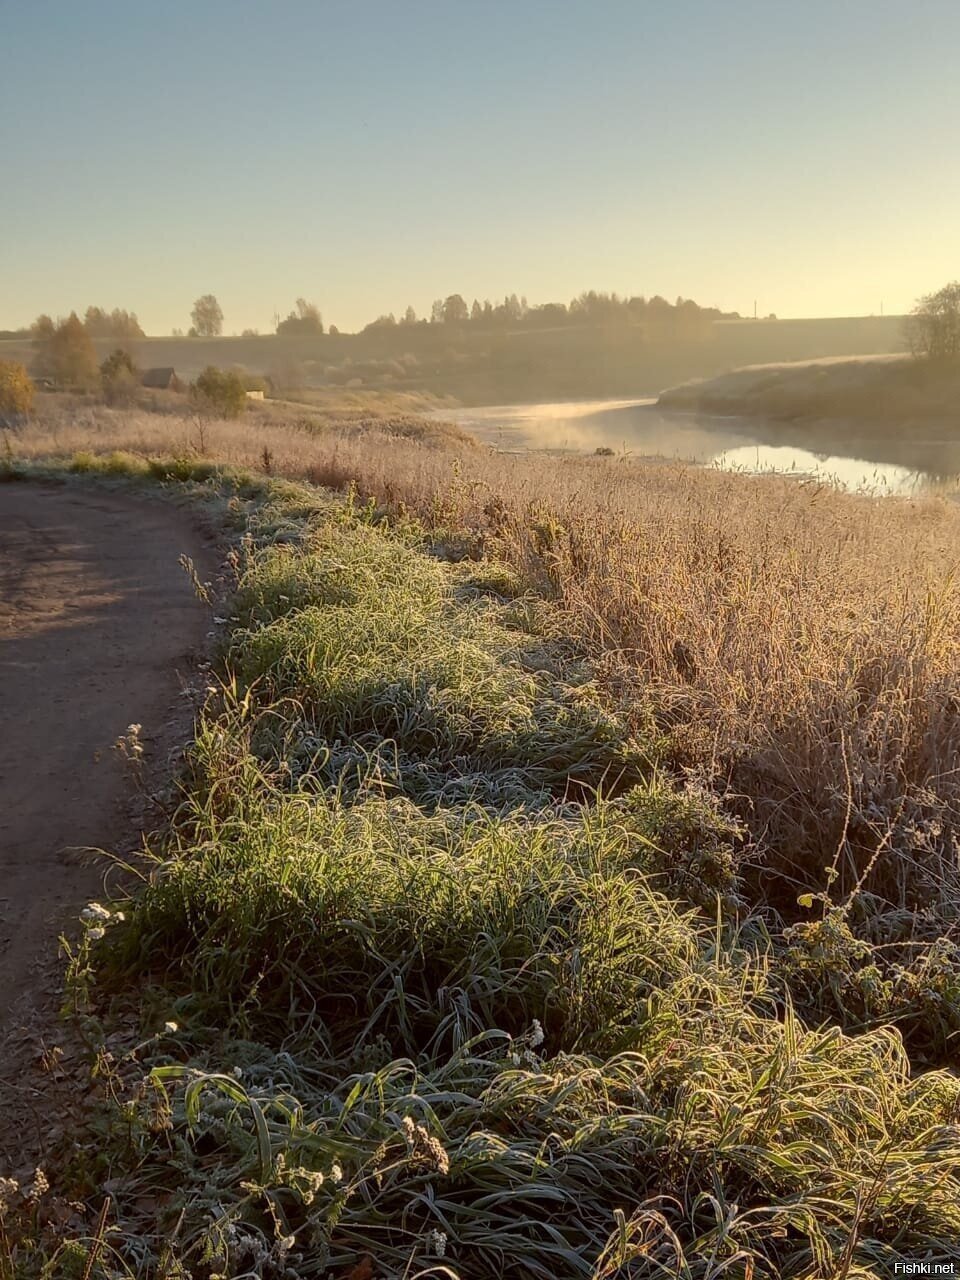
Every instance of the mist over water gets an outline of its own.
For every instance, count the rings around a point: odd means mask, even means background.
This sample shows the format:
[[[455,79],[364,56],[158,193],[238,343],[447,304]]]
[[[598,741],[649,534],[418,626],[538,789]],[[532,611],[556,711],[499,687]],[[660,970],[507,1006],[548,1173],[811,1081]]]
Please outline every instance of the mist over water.
[[[851,491],[863,490],[883,494],[906,494],[928,490],[960,473],[960,450],[931,449],[918,440],[914,456],[895,462],[884,459],[884,443],[859,433],[845,452],[803,447],[804,427],[792,427],[797,443],[789,441],[790,427],[751,418],[723,417],[658,409],[655,398],[628,400],[588,400],[554,403],[485,406],[442,411],[438,416],[452,420],[486,444],[506,452],[534,451],[591,454],[601,449],[628,456],[672,459],[734,471],[771,472],[814,478]]]

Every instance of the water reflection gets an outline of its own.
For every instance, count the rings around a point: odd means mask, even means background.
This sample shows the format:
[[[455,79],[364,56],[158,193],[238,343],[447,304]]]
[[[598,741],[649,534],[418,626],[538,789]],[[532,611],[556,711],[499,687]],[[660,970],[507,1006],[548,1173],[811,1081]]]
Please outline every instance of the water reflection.
[[[838,487],[881,494],[905,494],[956,483],[960,468],[960,443],[926,440],[904,433],[873,438],[862,429],[839,424],[811,449],[792,442],[800,438],[809,443],[817,428],[746,418],[710,416],[660,410],[652,398],[490,406],[445,411],[438,416],[452,419],[490,446],[509,452],[555,452],[594,453],[601,450],[624,456],[676,459],[724,469],[813,477]],[[835,452],[842,436],[844,452]]]
[[[710,463],[720,469],[746,471],[753,473],[769,471],[814,478],[839,488],[883,494],[911,493],[925,486],[927,482],[926,473],[893,464],[872,462],[867,459],[818,454],[803,449],[786,446],[748,445],[722,450]]]

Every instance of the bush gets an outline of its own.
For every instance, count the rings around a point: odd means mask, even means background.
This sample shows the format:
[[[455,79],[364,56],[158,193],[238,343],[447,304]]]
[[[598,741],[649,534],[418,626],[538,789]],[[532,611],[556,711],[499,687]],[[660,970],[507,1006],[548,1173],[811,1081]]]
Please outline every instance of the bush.
[[[132,400],[140,381],[140,374],[131,354],[122,348],[117,348],[100,366],[104,397],[108,404],[126,404]]]
[[[246,404],[246,393],[243,380],[235,373],[219,369],[213,366],[207,366],[191,386],[191,394],[201,407],[214,414],[231,419],[237,418],[243,411]]]
[[[8,420],[18,420],[30,412],[33,404],[34,386],[25,368],[21,363],[10,361],[0,361],[0,422]]]

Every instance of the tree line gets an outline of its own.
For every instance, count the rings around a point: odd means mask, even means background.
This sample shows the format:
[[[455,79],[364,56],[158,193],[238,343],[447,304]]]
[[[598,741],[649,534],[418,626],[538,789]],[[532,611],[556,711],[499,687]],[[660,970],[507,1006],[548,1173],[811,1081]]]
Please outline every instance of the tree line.
[[[692,300],[678,297],[673,304],[659,295],[648,297],[589,290],[569,301],[529,305],[525,297],[509,293],[500,303],[474,298],[470,306],[459,292],[433,302],[429,317],[420,317],[410,305],[398,320],[394,313],[383,314],[363,327],[362,333],[400,326],[445,326],[454,328],[553,327],[585,325],[651,325],[688,333],[720,319],[741,319],[740,313],[701,306]],[[960,350],[960,283],[954,282],[920,299],[909,317],[907,334],[912,350],[937,360],[953,361]],[[117,308],[111,310],[89,305],[82,320],[72,311],[67,321],[54,322],[50,316],[41,314],[29,329],[2,331],[0,337],[33,337],[36,344],[49,343],[58,329],[68,322],[73,332],[79,326],[91,339],[135,340],[146,336],[135,312]],[[325,329],[319,306],[301,296],[286,317],[275,316],[274,330],[278,336],[307,336],[339,333],[335,325]],[[214,337],[223,335],[224,313],[215,295],[206,293],[196,300],[191,311],[192,323],[187,333],[175,328],[172,337]],[[241,337],[259,336],[259,330],[245,329]]]
[[[570,325],[655,323],[689,328],[718,319],[739,319],[739,313],[701,306],[692,300],[678,297],[673,304],[658,294],[648,299],[643,295],[625,296],[617,293],[591,290],[582,293],[568,303],[558,302],[529,305],[526,298],[515,294],[506,295],[500,303],[474,298],[470,306],[459,292],[433,301],[430,317],[419,318],[413,307],[408,307],[399,321],[393,313],[380,316],[365,327],[364,332],[396,325],[432,324],[461,327],[470,326],[489,328],[512,326],[549,327]]]
[[[420,317],[410,305],[398,319],[393,312],[381,315],[363,327],[364,333],[388,327],[435,325],[486,328],[514,326],[547,327],[564,325],[653,323],[689,329],[720,318],[739,318],[739,313],[699,306],[695,301],[678,297],[673,304],[661,296],[628,296],[591,290],[582,293],[568,303],[558,302],[529,305],[526,298],[513,293],[496,302],[474,298],[470,306],[459,292],[434,301],[429,316]],[[128,341],[146,337],[135,312],[89,306],[79,322],[92,338]],[[334,324],[326,328],[318,304],[300,296],[286,316],[275,315],[273,329],[278,336],[309,336],[339,333]],[[224,335],[224,312],[216,296],[208,293],[197,298],[190,312],[191,323],[188,329],[174,328],[172,337],[204,338]],[[56,324],[49,315],[41,315],[29,329],[2,331],[0,337],[48,336]],[[259,329],[244,329],[241,337],[260,337]]]

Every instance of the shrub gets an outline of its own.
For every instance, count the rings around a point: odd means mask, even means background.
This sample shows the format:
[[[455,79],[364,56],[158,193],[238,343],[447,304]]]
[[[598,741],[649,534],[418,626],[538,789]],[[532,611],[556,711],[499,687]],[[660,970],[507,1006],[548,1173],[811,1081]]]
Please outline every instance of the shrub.
[[[243,411],[246,403],[246,392],[242,378],[235,373],[223,370],[213,366],[207,366],[191,386],[191,394],[200,406],[209,412],[222,417],[232,419],[239,417]]]
[[[21,363],[10,361],[0,361],[0,421],[11,419],[16,420],[28,414],[33,407],[34,386],[25,368]]]
[[[100,366],[104,397],[108,404],[127,404],[132,400],[139,383],[139,371],[130,352],[118,347]]]

